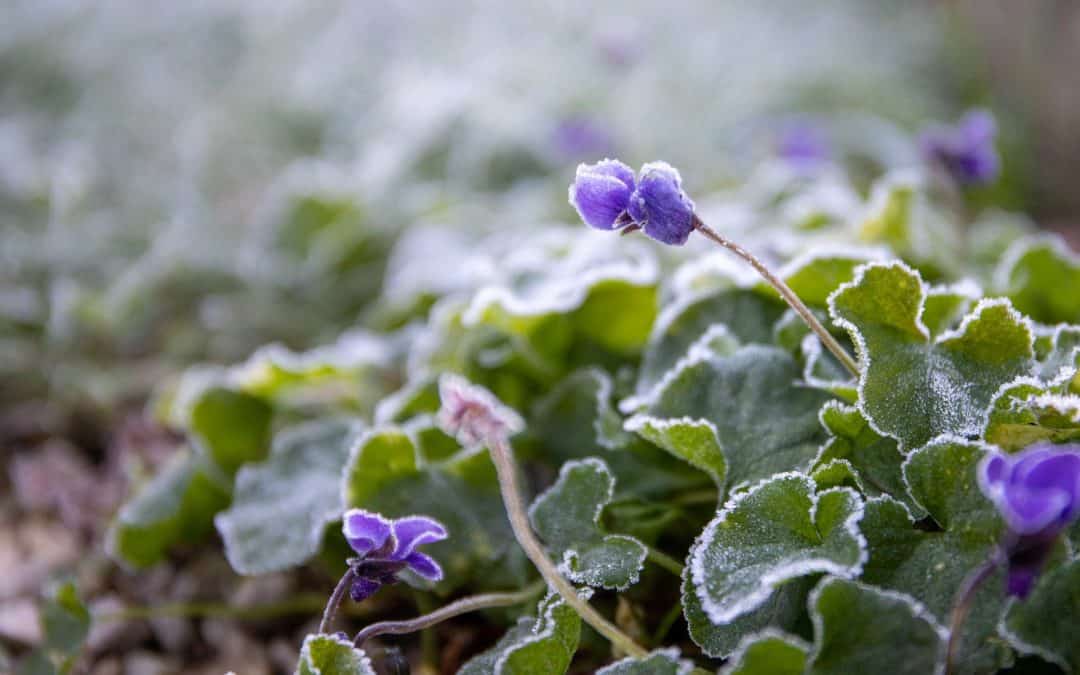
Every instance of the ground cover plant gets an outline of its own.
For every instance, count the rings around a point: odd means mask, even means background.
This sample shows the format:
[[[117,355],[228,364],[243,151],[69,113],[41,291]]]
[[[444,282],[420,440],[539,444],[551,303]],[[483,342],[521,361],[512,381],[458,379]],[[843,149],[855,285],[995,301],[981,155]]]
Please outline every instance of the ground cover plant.
[[[822,181],[842,181],[834,165],[776,164],[784,178],[763,201],[762,220],[779,220],[793,203],[802,203],[800,222],[753,233],[747,249],[705,222],[672,166],[653,162],[637,173],[615,159],[578,167],[569,201],[592,228],[543,230],[526,240],[493,237],[476,248],[499,262],[490,277],[410,304],[386,330],[347,334],[333,344],[303,353],[271,347],[232,367],[194,369],[160,388],[154,410],[187,437],[190,449],[177,455],[121,508],[109,533],[110,554],[126,566],[148,567],[177,549],[220,536],[228,562],[239,574],[258,575],[314,563],[343,573],[318,626],[302,643],[298,673],[371,674],[399,657],[409,635],[478,611],[506,630],[493,645],[459,664],[463,673],[558,673],[588,668],[607,673],[778,672],[995,672],[1015,664],[1080,669],[1077,645],[1080,525],[1080,305],[1071,290],[1080,262],[1061,242],[1014,227],[1007,235],[959,209],[967,185],[997,177],[992,130],[970,131],[991,119],[982,112],[926,137],[925,165],[911,173],[880,177],[867,203],[837,215],[813,198]],[[416,588],[430,609],[418,616],[371,622],[353,637],[337,631],[339,606]],[[66,621],[82,613],[69,588],[57,599]],[[668,252],[694,237],[721,247]],[[457,267],[448,249],[442,258],[449,275]]]
[[[34,633],[9,650],[0,642],[0,673],[208,672],[368,675],[399,673],[1047,673],[1080,672],[1080,259],[1065,241],[996,206],[1015,196],[1016,180],[997,117],[986,108],[934,123],[918,87],[880,87],[902,126],[868,115],[775,116],[789,90],[775,82],[741,110],[720,109],[699,128],[695,107],[671,104],[682,86],[643,86],[684,58],[634,67],[648,40],[598,32],[587,51],[522,43],[520,63],[569,63],[580,79],[563,83],[567,100],[488,109],[522,83],[493,81],[460,99],[414,110],[401,92],[447,93],[408,68],[382,70],[378,21],[355,63],[299,51],[308,38],[263,16],[245,40],[287,43],[289,95],[244,84],[184,128],[184,172],[149,162],[142,171],[88,172],[108,189],[85,189],[78,172],[43,198],[17,170],[2,172],[0,205],[20,214],[48,213],[49,228],[17,227],[0,232],[0,454],[15,448],[0,520],[50,556],[71,536],[79,545],[46,581],[40,611],[26,618],[0,589],[0,635]],[[128,116],[130,102],[110,88],[82,102],[133,121],[110,150],[143,145],[186,108]],[[30,107],[0,131],[0,160],[22,134],[36,143],[87,117]],[[723,121],[761,114],[760,148],[712,147]],[[57,79],[46,100],[78,82],[55,61],[78,62],[95,48],[73,43],[32,61]],[[12,502],[58,513],[62,532],[38,533],[3,510]],[[382,94],[360,114],[335,98],[359,81]],[[240,195],[257,203],[249,230],[229,229]],[[238,114],[249,98],[278,100],[281,116]],[[233,157],[217,138],[248,138],[252,154]],[[594,89],[612,101],[569,114]],[[707,67],[686,64],[685,81],[704,86]],[[157,233],[143,222],[163,212],[175,223]],[[880,56],[876,72],[884,83],[897,58]],[[744,27],[765,10],[731,9]],[[453,18],[436,12],[415,19],[439,27]],[[185,658],[162,666],[147,647]],[[647,126],[623,114],[635,104]]]

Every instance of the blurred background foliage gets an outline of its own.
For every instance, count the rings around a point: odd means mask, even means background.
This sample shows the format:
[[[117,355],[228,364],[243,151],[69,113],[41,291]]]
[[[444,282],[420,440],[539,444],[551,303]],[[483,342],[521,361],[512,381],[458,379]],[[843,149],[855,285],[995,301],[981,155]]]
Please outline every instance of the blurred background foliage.
[[[1080,12],[1068,2],[1032,2],[1019,9],[1004,2],[682,2],[677,9],[650,3],[485,3],[195,2],[146,7],[126,2],[12,2],[0,30],[0,365],[3,406],[33,398],[107,401],[145,391],[163,372],[197,360],[234,361],[270,340],[296,347],[315,344],[368,316],[379,295],[388,250],[405,229],[421,224],[472,231],[505,230],[570,219],[564,188],[576,162],[609,154],[636,163],[660,156],[680,167],[696,196],[742,182],[793,117],[825,127],[859,178],[913,162],[909,133],[930,119],[950,119],[971,104],[989,107],[999,116],[1005,176],[978,200],[1025,211],[1059,228],[1076,220],[1074,184],[1080,100],[1066,83],[1076,63]]]

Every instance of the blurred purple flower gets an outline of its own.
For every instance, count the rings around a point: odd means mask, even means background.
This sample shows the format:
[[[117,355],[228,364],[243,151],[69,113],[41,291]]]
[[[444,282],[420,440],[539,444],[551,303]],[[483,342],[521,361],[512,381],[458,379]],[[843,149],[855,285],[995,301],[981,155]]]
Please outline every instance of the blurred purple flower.
[[[429,581],[440,581],[443,577],[443,571],[437,562],[429,556],[416,550],[419,546],[443,540],[448,536],[445,527],[434,519],[424,516],[410,516],[394,520],[360,509],[351,509],[344,514],[343,531],[346,539],[358,556],[349,560],[355,578],[350,589],[351,598],[358,602],[370,597],[384,585],[390,585],[399,582],[399,573],[409,570]]]
[[[1029,593],[1058,537],[1080,514],[1080,445],[1055,445],[1041,442],[1015,455],[992,454],[981,463],[978,474],[980,489],[995,505],[1005,520],[1010,535],[1005,547],[1008,558],[1007,589],[1010,595],[1024,597]]]
[[[563,119],[555,127],[552,134],[552,143],[555,154],[562,160],[576,160],[585,157],[611,154],[614,150],[614,139],[611,133],[604,127],[592,119],[581,116],[571,116]]]
[[[831,148],[825,136],[819,127],[805,122],[794,122],[785,126],[780,133],[776,148],[777,156],[797,171],[812,171],[831,161]]]
[[[677,245],[684,244],[694,228],[694,203],[681,188],[681,178],[677,170],[663,162],[648,163],[643,166],[636,181],[630,168],[618,160],[606,160],[593,165],[579,165],[575,180],[569,188],[569,200],[586,224],[597,229],[641,229],[649,236],[663,243]]]
[[[1000,161],[994,145],[996,126],[993,116],[985,110],[976,110],[968,113],[954,125],[931,125],[920,134],[920,148],[927,161],[945,170],[958,184],[966,186],[987,184],[996,180],[1000,169]]]

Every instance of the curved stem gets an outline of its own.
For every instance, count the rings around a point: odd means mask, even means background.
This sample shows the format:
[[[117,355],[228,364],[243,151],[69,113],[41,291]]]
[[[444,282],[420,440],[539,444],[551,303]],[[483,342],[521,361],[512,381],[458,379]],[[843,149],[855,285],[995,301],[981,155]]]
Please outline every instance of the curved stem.
[[[344,597],[355,577],[355,573],[350,565],[340,580],[334,590],[326,606],[318,629],[318,633],[322,634],[326,632]]]
[[[950,619],[948,641],[946,650],[945,675],[950,675],[953,671],[953,665],[959,644],[959,634],[970,611],[976,592],[981,586],[996,570],[1000,562],[1000,556],[995,553],[966,577],[957,592]]]
[[[853,376],[858,377],[858,364],[829,332],[787,284],[770,270],[755,256],[734,242],[724,237],[707,225],[695,214],[693,224],[696,230],[711,240],[730,250],[752,266],[779,294],[817,336],[822,343],[841,363]]]
[[[576,611],[580,617],[614,645],[630,656],[642,659],[648,652],[638,645],[579,596],[576,589],[561,574],[550,560],[545,550],[532,531],[518,485],[516,468],[508,440],[500,434],[492,434],[486,439],[496,469],[504,503],[516,539],[549,586],[561,595],[564,601]]]
[[[511,606],[524,603],[539,594],[545,587],[545,582],[541,580],[517,592],[501,593],[492,593],[465,597],[424,615],[412,619],[395,621],[385,621],[369,625],[357,633],[353,641],[355,646],[360,647],[368,640],[379,635],[390,634],[407,634],[427,628],[459,615],[482,609]]]
[[[647,554],[647,559],[675,575],[681,577],[683,573],[684,569],[683,565],[674,558],[659,550],[652,547],[646,546]]]

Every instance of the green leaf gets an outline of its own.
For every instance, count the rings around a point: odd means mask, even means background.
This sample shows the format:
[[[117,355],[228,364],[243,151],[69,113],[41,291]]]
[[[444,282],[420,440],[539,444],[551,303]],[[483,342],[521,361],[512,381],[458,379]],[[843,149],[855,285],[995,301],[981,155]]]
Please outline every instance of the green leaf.
[[[484,449],[463,450],[444,461],[430,462],[424,458],[418,440],[423,428],[382,427],[366,432],[354,445],[344,471],[341,486],[345,508],[359,507],[394,518],[417,514],[429,515],[443,523],[450,534],[447,540],[431,544],[424,550],[440,562],[446,573],[440,589],[447,592],[472,580],[485,587],[500,587],[525,582],[528,572],[506,517],[490,457]]]
[[[749,345],[728,356],[706,354],[686,363],[666,382],[646,411],[650,417],[661,420],[704,421],[712,425],[726,461],[728,486],[757,481],[778,472],[807,467],[825,437],[817,419],[818,410],[829,397],[826,393],[794,385],[800,376],[798,366],[788,353],[775,347]],[[713,451],[707,448],[693,447],[669,451],[678,456],[702,458]],[[713,461],[711,471],[716,474],[720,463]],[[698,433],[693,438],[699,442],[702,435]],[[659,423],[654,421],[647,426],[654,427]]]
[[[458,675],[561,675],[567,671],[577,649],[580,638],[581,619],[557,594],[550,594],[538,604],[538,618],[534,620],[523,618],[491,649],[470,660],[458,671]]]
[[[643,358],[633,399],[623,404],[624,409],[637,407],[649,398],[650,394],[679,363],[705,347],[719,354],[730,354],[741,342],[754,343],[770,343],[773,323],[780,317],[781,306],[748,290],[729,288],[721,290],[689,295],[665,307],[654,323]]]
[[[902,263],[863,265],[854,281],[841,287],[830,299],[830,311],[834,321],[845,327],[858,347],[861,360],[859,407],[878,432],[899,439],[902,450],[917,447],[942,434],[975,435],[981,431],[984,413],[1000,386],[1032,370],[1033,338],[1029,323],[1004,300],[983,300],[956,330],[932,339],[921,318],[925,303],[926,289],[919,274]]]
[[[328,404],[359,410],[370,410],[387,392],[384,383],[390,379],[384,376],[400,357],[404,343],[393,336],[382,336],[358,330],[344,333],[333,343],[302,352],[293,351],[279,344],[271,344],[258,349],[243,363],[229,370],[229,382],[240,391],[284,407],[324,409]]]
[[[647,415],[636,415],[626,421],[625,428],[684,461],[708,474],[720,489],[724,488],[727,471],[726,459],[718,438],[716,427],[709,421],[702,419],[660,419]]]
[[[561,382],[535,406],[528,430],[539,445],[536,454],[556,467],[566,461],[601,454],[616,477],[620,495],[631,495],[638,498],[664,500],[674,492],[706,485],[706,479],[696,470],[623,429],[623,420],[611,405],[613,384],[609,375],[595,367],[574,372]]]
[[[1056,380],[1060,378],[1071,378],[1070,384],[1074,393],[1080,393],[1080,376],[1076,376],[1080,368],[1080,326],[1060,324],[1049,334],[1049,345],[1046,355],[1040,355],[1040,376],[1047,380]]]
[[[353,646],[351,641],[326,634],[308,634],[303,643],[295,675],[376,675],[370,660],[363,651]]]
[[[927,291],[922,319],[932,336],[936,337],[953,328],[971,308],[981,296],[981,291],[975,284],[962,282],[946,286],[930,286]]]
[[[921,509],[908,495],[901,468],[905,458],[901,452],[895,439],[883,436],[875,431],[856,407],[833,401],[825,404],[820,413],[821,423],[831,435],[814,461],[815,480],[817,472],[837,460],[844,460],[852,469],[860,490],[869,496],[887,494],[904,502],[913,512],[921,513]],[[833,472],[838,469],[834,463]]]
[[[180,544],[195,544],[204,540],[213,530],[213,516],[228,505],[230,497],[230,486],[217,467],[204,457],[185,449],[177,453],[160,473],[138,491],[134,498],[123,505],[110,529],[107,541],[109,553],[115,558],[133,567],[145,567],[160,561],[173,546]]]
[[[326,525],[340,518],[343,508],[340,490],[341,476],[357,429],[354,424],[344,420],[326,419],[290,428],[276,434],[270,457],[263,463],[243,467],[237,475],[232,506],[215,517],[215,524],[224,542],[226,555],[234,570],[241,574],[257,574],[285,569],[304,563],[320,550]]]
[[[641,660],[628,657],[597,670],[595,675],[689,675],[693,668],[692,662],[681,658],[677,648],[656,649]]]
[[[885,591],[850,580],[828,577],[822,580],[810,596],[810,611],[815,627],[815,644],[807,674],[815,675],[886,672],[898,675],[922,675],[936,672],[943,659],[947,632],[923,606],[906,595]]]
[[[800,639],[774,630],[767,630],[759,634],[752,635],[741,644],[722,671],[723,675],[803,675],[810,646]]]
[[[712,657],[727,657],[737,651],[742,643],[750,636],[765,630],[795,631],[805,618],[806,600],[815,577],[811,576],[800,578],[778,586],[769,598],[759,607],[727,624],[720,625],[712,622],[706,613],[692,581],[689,566],[683,576],[682,593],[683,611],[692,640],[699,645],[704,653]]]
[[[778,274],[804,303],[813,307],[825,307],[829,296],[842,284],[848,282],[854,277],[856,267],[880,256],[880,249],[869,248],[864,250],[855,249],[831,251],[827,249],[800,256],[785,264]],[[782,300],[778,292],[770,285],[760,281],[754,289],[777,301]]]
[[[47,593],[41,605],[40,620],[44,643],[25,657],[17,671],[19,675],[66,675],[70,673],[89,633],[91,622],[90,612],[80,599],[73,583],[65,582],[56,585]],[[3,659],[0,659],[0,667],[4,667]]]
[[[1010,602],[1003,625],[1003,634],[1016,649],[1022,653],[1035,654],[1073,673],[1080,672],[1080,642],[1077,638],[1076,629],[1080,622],[1080,559],[1075,559],[1045,572],[1028,598]]]
[[[576,360],[571,352],[587,352],[594,348],[621,357],[636,355],[644,347],[657,312],[657,290],[658,268],[652,253],[647,248],[628,243],[568,241],[552,237],[548,242],[538,241],[528,257],[510,255],[503,263],[505,278],[478,291],[462,315],[463,326],[485,326],[493,328],[520,341],[519,346],[540,359],[547,367],[559,369]]]
[[[1002,389],[991,405],[988,415],[984,436],[987,441],[997,445],[1007,452],[1016,452],[1036,442],[1044,441],[1062,443],[1080,440],[1080,395],[1066,393],[1067,389],[1064,384],[1046,384],[1034,378],[1020,378]]]
[[[219,387],[213,387],[203,392],[192,406],[188,427],[196,447],[218,465],[227,476],[232,477],[243,463],[258,461],[265,458],[270,446],[272,410],[270,405],[255,396]]]
[[[995,285],[998,291],[1008,296],[1019,310],[1036,320],[1046,324],[1067,323],[1080,323],[1080,295],[1075,290],[1080,287],[1080,259],[1060,237],[1046,234],[1017,240],[1007,251],[995,273]]]
[[[835,488],[816,494],[814,482],[805,475],[790,473],[775,476],[734,497],[709,524],[695,543],[688,560],[691,573],[690,580],[706,614],[716,624],[727,624],[763,605],[781,584],[812,574],[827,572],[848,576],[858,575],[865,559],[865,541],[859,531],[858,522],[862,515],[862,503],[856,492],[846,488]]]
[[[535,500],[529,510],[530,519],[535,530],[548,546],[552,555],[561,562],[560,568],[570,580],[590,586],[622,590],[637,582],[647,553],[645,546],[630,536],[604,533],[599,516],[614,494],[615,478],[606,464],[597,457],[566,462],[562,467],[557,481]]]
[[[989,449],[984,444],[946,437],[917,450],[908,457],[903,469],[912,496],[931,516],[938,528],[917,526],[904,505],[886,496],[868,500],[861,528],[869,544],[869,556],[861,580],[874,585],[903,592],[923,603],[941,623],[947,622],[957,589],[971,571],[982,564],[997,546],[1003,531],[1003,524],[991,503],[981,494],[976,482],[976,466]],[[998,573],[987,581],[976,597],[960,638],[957,673],[990,673],[1011,661],[1011,651],[995,633],[1003,605],[1003,575]]]

